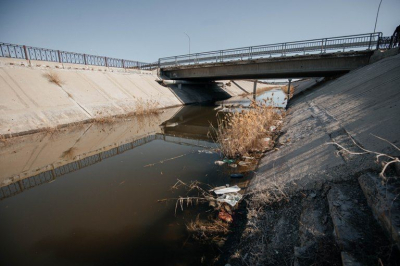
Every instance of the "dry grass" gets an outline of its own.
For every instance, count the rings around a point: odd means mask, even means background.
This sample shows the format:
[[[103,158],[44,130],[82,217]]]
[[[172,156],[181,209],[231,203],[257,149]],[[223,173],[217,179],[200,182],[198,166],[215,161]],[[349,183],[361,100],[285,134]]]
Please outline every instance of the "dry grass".
[[[265,146],[262,139],[266,137],[272,137],[278,129],[278,122],[282,119],[284,114],[283,111],[279,110],[268,105],[266,101],[259,103],[253,101],[248,109],[237,112],[225,114],[223,118],[218,118],[218,127],[216,128],[212,127],[212,131],[211,134],[219,145],[222,153],[229,158],[239,157],[258,150],[264,150]],[[269,130],[271,126],[277,127],[273,131]]]
[[[158,101],[154,100],[149,100],[145,101],[141,98],[137,100],[135,110],[135,114],[138,115],[157,114],[160,112],[160,104]]]
[[[57,85],[60,87],[62,86],[63,82],[59,76],[58,73],[51,71],[47,72],[49,73],[44,74],[45,78],[47,78],[48,81]]]
[[[210,242],[217,245],[222,246],[225,241],[227,236],[230,232],[229,228],[229,224],[223,222],[219,220],[205,221],[200,220],[198,215],[195,221],[192,221],[186,225],[187,230],[195,240],[205,243],[209,244]]]
[[[291,99],[293,97],[295,88],[294,87],[292,84],[290,87],[289,99]],[[288,91],[288,85],[284,86],[282,86],[281,89],[286,95]]]
[[[67,150],[63,152],[62,157],[63,158],[68,160],[72,160],[74,158],[77,151],[77,148],[76,147],[72,147]]]

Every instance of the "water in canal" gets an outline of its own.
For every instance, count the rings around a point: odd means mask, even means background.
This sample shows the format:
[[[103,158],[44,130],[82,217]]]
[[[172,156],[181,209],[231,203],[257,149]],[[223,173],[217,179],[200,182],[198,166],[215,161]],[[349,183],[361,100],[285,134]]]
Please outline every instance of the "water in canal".
[[[217,251],[212,247],[197,243],[190,238],[186,228],[188,222],[195,219],[197,212],[196,206],[175,213],[175,202],[159,203],[158,199],[171,198],[185,195],[185,191],[174,191],[170,189],[179,179],[185,182],[197,180],[215,186],[230,184],[245,187],[252,173],[247,173],[244,179],[234,181],[229,177],[233,170],[226,166],[218,166],[213,163],[220,158],[219,154],[206,152],[215,145],[207,136],[211,122],[215,124],[216,111],[214,106],[190,106],[168,109],[156,116],[126,119],[110,124],[88,124],[64,129],[51,133],[40,133],[9,139],[0,145],[0,265],[195,265],[206,262]]]

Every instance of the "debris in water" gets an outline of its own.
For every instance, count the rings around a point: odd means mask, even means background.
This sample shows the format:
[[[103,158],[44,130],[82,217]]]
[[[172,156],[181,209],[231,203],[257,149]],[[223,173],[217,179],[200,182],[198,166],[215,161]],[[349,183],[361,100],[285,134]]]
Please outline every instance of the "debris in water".
[[[237,168],[237,164],[229,164],[229,166],[233,168]]]
[[[223,159],[223,162],[230,164],[234,163],[235,161],[231,159]]]
[[[242,174],[231,174],[230,177],[233,178],[242,178],[245,176]]]
[[[220,166],[226,163],[223,161],[215,161],[215,164]]]
[[[209,150],[198,150],[198,153],[212,154],[213,154],[213,152]]]
[[[228,193],[232,193],[237,192],[241,190],[236,184],[235,186],[229,187],[218,187],[214,189],[213,189],[209,191],[213,191],[216,194],[218,195]]]
[[[189,154],[183,154],[175,157],[173,157],[168,159],[162,160],[158,162],[146,165],[143,167],[147,167],[154,166],[156,164],[163,163],[167,161],[173,160],[187,155]]]
[[[223,202],[227,203],[233,207],[241,200],[243,196],[240,194],[236,192],[235,193],[231,193],[223,194],[222,196],[218,197],[217,201],[222,202]]]
[[[231,223],[233,220],[232,216],[228,213],[224,211],[220,211],[218,215],[219,219],[220,219],[228,223]]]
[[[241,161],[237,164],[240,166],[248,166],[249,164],[249,162]]]

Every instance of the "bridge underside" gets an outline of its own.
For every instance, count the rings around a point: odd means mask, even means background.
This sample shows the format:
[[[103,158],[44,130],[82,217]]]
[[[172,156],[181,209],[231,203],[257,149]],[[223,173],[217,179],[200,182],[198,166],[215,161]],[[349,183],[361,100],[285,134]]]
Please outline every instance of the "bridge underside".
[[[279,78],[323,77],[332,76],[345,73],[368,64],[369,59],[373,52],[368,51],[366,52],[359,52],[297,56],[264,59],[223,62],[210,64],[192,65],[188,65],[176,67],[161,68],[160,73],[164,79],[179,80],[222,80],[227,79],[231,80],[238,79],[256,79]]]

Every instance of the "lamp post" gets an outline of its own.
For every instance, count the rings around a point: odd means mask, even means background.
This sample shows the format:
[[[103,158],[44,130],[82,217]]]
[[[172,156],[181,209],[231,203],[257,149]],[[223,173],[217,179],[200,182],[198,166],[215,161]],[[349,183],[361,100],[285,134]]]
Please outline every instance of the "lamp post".
[[[190,36],[186,33],[184,31],[184,34],[188,37],[189,43],[189,65],[190,63],[190,54],[191,56],[190,51],[190,44],[191,40],[190,42]]]
[[[381,0],[378,7],[376,18],[374,30],[374,34],[376,32],[376,28],[379,12],[380,8],[382,1],[383,0]]]

